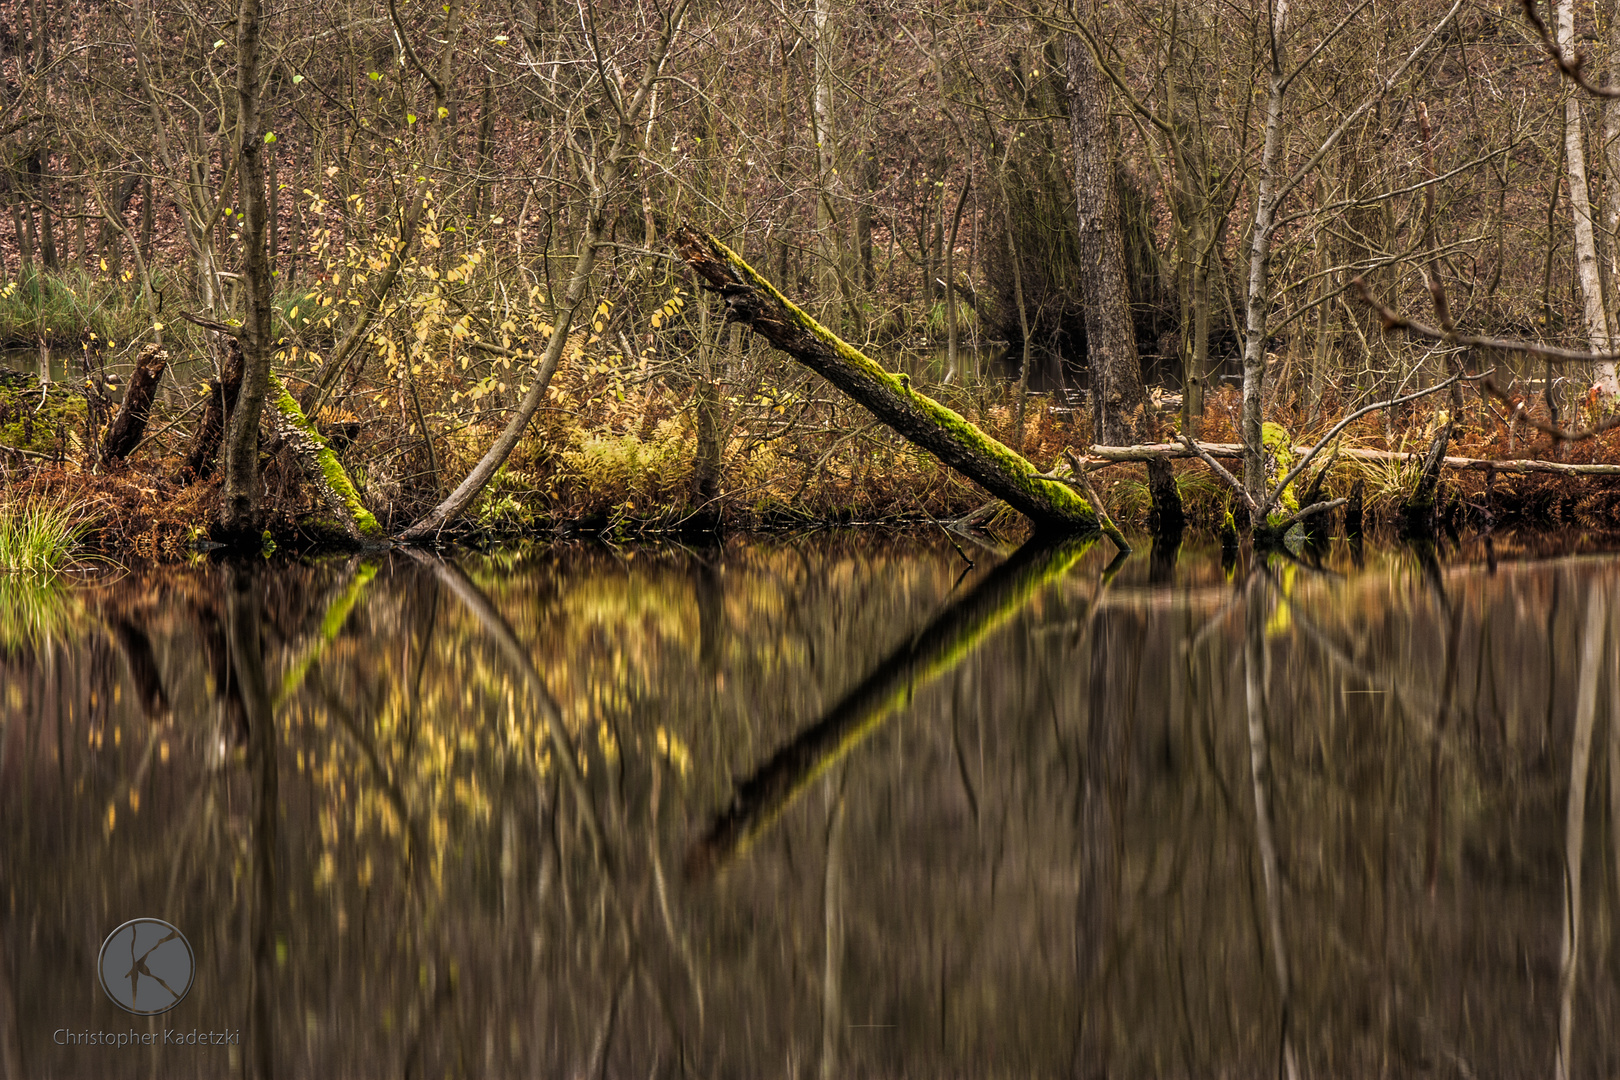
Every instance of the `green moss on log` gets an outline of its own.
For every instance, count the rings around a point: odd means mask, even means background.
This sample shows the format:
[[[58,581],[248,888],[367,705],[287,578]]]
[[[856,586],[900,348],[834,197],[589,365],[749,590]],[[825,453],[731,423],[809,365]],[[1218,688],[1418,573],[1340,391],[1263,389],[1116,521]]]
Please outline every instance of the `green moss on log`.
[[[280,432],[289,443],[308,477],[321,491],[323,497],[335,512],[342,514],[353,535],[369,539],[381,539],[384,533],[380,524],[366,507],[336,455],[304,414],[282,381],[272,373],[270,377],[270,398]]]
[[[726,299],[731,317],[751,327],[778,348],[812,369],[901,434],[1040,524],[1078,532],[1096,532],[1099,519],[1090,504],[1061,481],[1042,475],[1030,462],[947,407],[911,388],[908,377],[890,372],[833,333],[783,295],[740,256],[713,237],[685,227],[676,237],[683,258]]]

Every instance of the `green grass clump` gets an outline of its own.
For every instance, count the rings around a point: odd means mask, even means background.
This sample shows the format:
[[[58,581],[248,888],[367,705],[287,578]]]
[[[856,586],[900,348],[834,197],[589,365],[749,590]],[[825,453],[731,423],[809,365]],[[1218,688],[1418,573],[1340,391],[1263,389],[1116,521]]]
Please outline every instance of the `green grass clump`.
[[[72,566],[77,560],[77,553],[87,530],[87,524],[70,509],[32,501],[0,506],[0,572],[40,576],[55,574]]]
[[[7,655],[37,648],[45,641],[66,637],[79,622],[82,611],[70,593],[62,588],[60,578],[0,574],[0,655]]]
[[[98,282],[82,271],[70,270],[58,275],[28,268],[15,280],[0,287],[0,347],[23,347],[35,345],[42,340],[54,345],[93,340],[118,340],[122,323],[129,321],[118,317],[126,305],[111,282]]]

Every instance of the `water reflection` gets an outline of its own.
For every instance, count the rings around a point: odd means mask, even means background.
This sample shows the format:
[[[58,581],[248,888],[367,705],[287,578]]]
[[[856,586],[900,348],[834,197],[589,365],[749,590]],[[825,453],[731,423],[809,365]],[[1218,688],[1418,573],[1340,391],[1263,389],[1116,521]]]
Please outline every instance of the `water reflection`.
[[[562,547],[447,563],[409,556],[256,567],[207,566],[0,595],[0,1067],[8,1076],[789,1075],[1613,1075],[1620,1063],[1607,1022],[1620,1011],[1614,930],[1620,902],[1620,739],[1612,729],[1620,674],[1620,560],[1599,556],[1535,558],[1498,543],[1496,570],[1445,554],[1330,548],[1223,565],[1217,551],[1145,551],[1120,564],[1106,546],[968,552],[932,538],[839,537],[655,551]],[[139,915],[170,919],[190,937],[199,967],[188,999],[164,1018],[130,1018],[95,985],[95,955],[106,932]],[[156,1032],[153,1047],[58,1046],[62,1029]],[[165,1029],[241,1032],[231,1046],[162,1046]]]

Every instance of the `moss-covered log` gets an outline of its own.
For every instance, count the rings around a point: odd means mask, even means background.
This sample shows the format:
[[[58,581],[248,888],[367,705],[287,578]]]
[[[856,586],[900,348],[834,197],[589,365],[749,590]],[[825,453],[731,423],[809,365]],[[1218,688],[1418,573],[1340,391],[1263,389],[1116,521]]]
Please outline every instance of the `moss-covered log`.
[[[283,382],[272,373],[270,377],[269,395],[272,413],[278,434],[285,440],[298,462],[306,478],[312,483],[354,539],[381,540],[383,533],[380,524],[364,505],[345,470],[325,440],[305,416]]]
[[[684,226],[674,237],[680,255],[727,304],[729,316],[754,330],[776,347],[819,374],[904,437],[927,450],[1040,525],[1076,532],[1094,532],[1099,525],[1091,505],[1060,481],[1046,478],[1022,456],[985,434],[960,415],[912,389],[906,376],[893,374],[833,334],[790,301],[730,249],[713,237]]]
[[[752,843],[808,786],[880,726],[898,708],[911,700],[919,689],[958,666],[981,642],[1021,610],[1042,588],[1068,572],[1096,540],[1072,538],[1053,544],[1036,539],[1027,543],[963,597],[880,662],[820,719],[802,731],[736,788],[731,802],[687,855],[687,873],[698,878],[714,872]]]
[[[169,359],[167,351],[158,345],[148,345],[138,357],[120,409],[110,425],[103,445],[102,460],[108,462],[123,460],[142,442],[156,391]]]

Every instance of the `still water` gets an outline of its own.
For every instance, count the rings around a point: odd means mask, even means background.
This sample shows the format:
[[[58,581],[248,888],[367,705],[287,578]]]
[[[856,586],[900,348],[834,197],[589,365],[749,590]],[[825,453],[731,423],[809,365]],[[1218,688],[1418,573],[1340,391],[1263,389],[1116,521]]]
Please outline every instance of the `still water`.
[[[565,546],[442,562],[410,556],[139,571],[47,588],[0,580],[0,1071],[9,1077],[522,1077],[1613,1076],[1620,1072],[1620,736],[1620,559],[1514,547],[1429,558],[1407,548],[1222,565],[1214,551],[1114,561],[1107,544],[1011,551],[943,537],[740,539],[711,550]],[[96,979],[101,943],[128,919],[162,918],[182,931],[194,955],[191,989],[162,1016],[134,1017],[113,1004]],[[100,1032],[154,1036],[150,1047],[83,1043]],[[195,1031],[210,1045],[164,1045]]]

